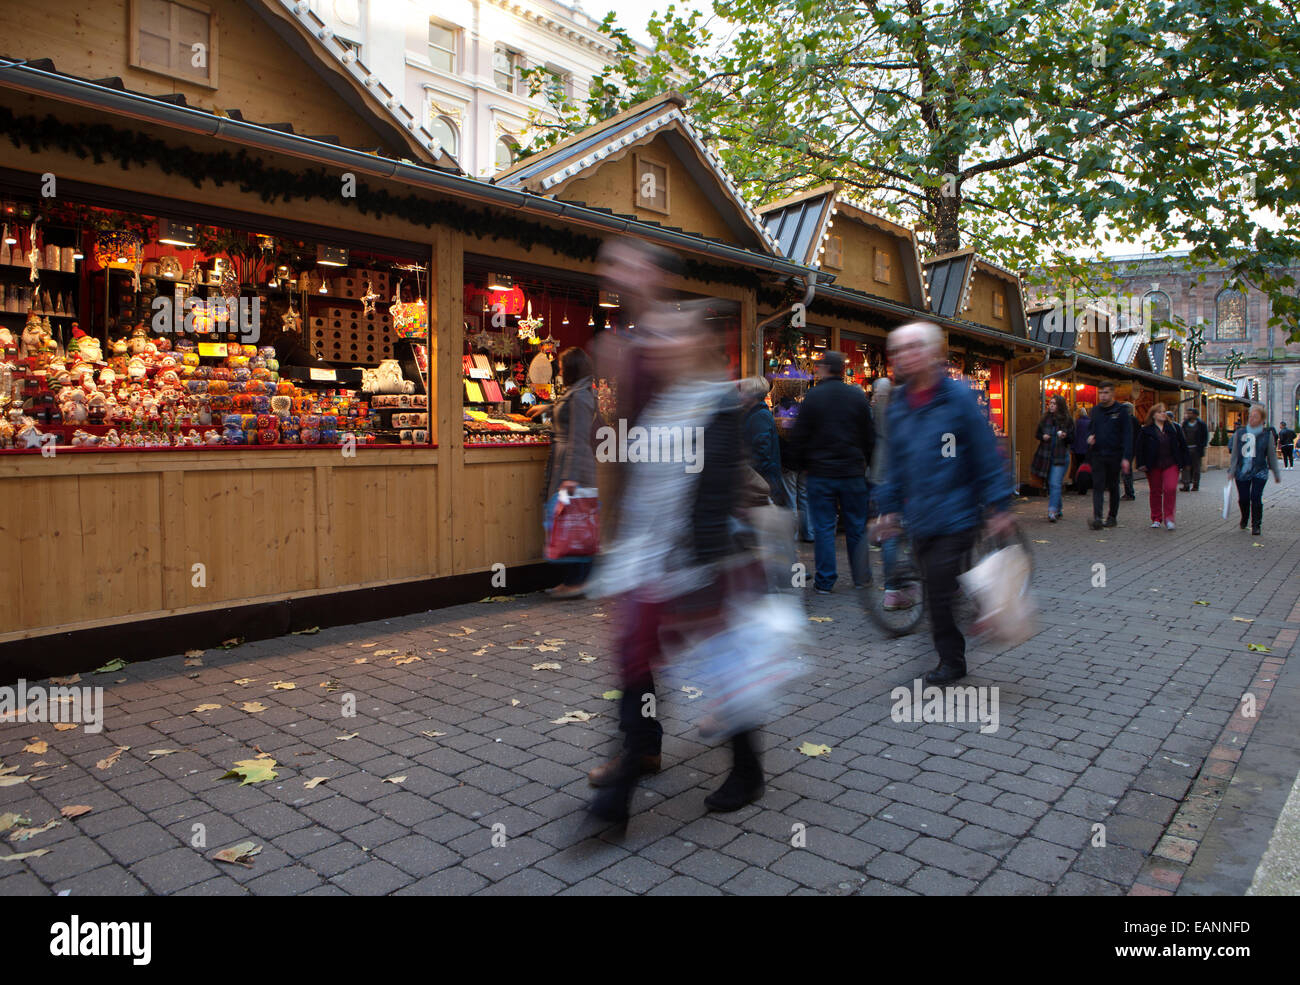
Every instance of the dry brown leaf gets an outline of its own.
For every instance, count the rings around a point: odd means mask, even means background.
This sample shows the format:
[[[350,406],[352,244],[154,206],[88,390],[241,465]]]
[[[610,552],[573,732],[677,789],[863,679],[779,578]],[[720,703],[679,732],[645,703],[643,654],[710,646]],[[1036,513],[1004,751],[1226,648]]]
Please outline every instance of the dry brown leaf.
[[[155,758],[170,755],[180,751],[176,749],[166,748],[159,748],[161,749],[148,750],[148,755]]]
[[[37,835],[49,830],[63,823],[58,818],[47,821],[44,825],[30,827],[18,828],[11,832],[9,836],[10,841],[16,843],[28,840]]]
[[[444,653],[449,652],[447,648],[436,648],[437,652]]]
[[[197,713],[212,710],[220,709],[222,706],[219,704],[206,703],[208,704],[201,704],[192,710]]]
[[[48,752],[48,741],[32,739],[34,740],[24,747],[23,751],[29,753],[40,755]]]
[[[521,702],[517,699],[511,699],[510,703],[512,707],[518,706]]]
[[[385,649],[373,651],[375,656],[386,656],[399,653],[401,651],[397,649]]]
[[[0,834],[16,825],[26,825],[30,824],[30,818],[21,815],[15,812],[8,812],[4,813],[0,813]]]
[[[252,868],[251,858],[262,851],[262,847],[251,841],[245,841],[215,853],[213,859],[217,861],[240,865],[247,868]]]
[[[579,710],[567,712],[561,718],[551,721],[554,724],[584,723],[598,716]]]
[[[58,731],[67,731],[76,729],[78,727],[77,723],[55,723],[54,728]]]
[[[79,673],[68,676],[54,677],[50,678],[51,683],[62,686],[69,686],[80,682],[81,678]]]
[[[441,731],[431,730],[423,730],[420,734],[430,738],[444,737],[447,733]]]
[[[579,652],[579,661],[585,663],[595,662],[597,658],[593,655],[583,652]]]
[[[280,690],[287,690],[296,689],[296,684],[291,682],[280,681],[271,682],[271,686],[275,689]]]
[[[314,777],[304,783],[305,789],[314,789],[329,778],[327,777]]]
[[[336,736],[336,740],[341,741],[347,741],[355,738],[359,735],[358,731],[347,735]]]
[[[562,639],[552,638],[543,640],[543,643],[548,646],[557,647],[565,645],[568,642]]]
[[[543,662],[532,665],[532,670],[536,671],[543,670],[561,670],[561,664],[554,662]]]
[[[34,779],[33,775],[0,775],[0,787],[14,786]]]
[[[96,764],[96,768],[103,770],[107,770],[117,763],[123,752],[127,751],[131,747],[127,746],[119,746],[108,756],[100,760]]]
[[[407,665],[414,662],[421,661],[422,658],[413,654],[407,654],[400,657],[389,657],[390,661],[399,666]]]
[[[535,648],[540,652],[558,652],[560,648],[558,647],[546,645],[540,645]]]
[[[254,714],[264,712],[268,707],[257,701],[243,702],[239,707],[245,712]]]
[[[34,857],[39,857],[49,853],[52,850],[45,848],[26,852],[16,853],[8,855],[0,855],[0,862],[9,861],[18,861]]]
[[[258,680],[259,679],[253,678],[242,678],[236,680],[232,682],[240,686],[245,686]]]
[[[81,816],[89,812],[93,809],[91,805],[68,805],[61,808],[61,813],[63,817],[69,819]]]
[[[407,775],[396,775],[391,777],[385,778],[380,782],[385,783],[392,783],[395,785],[399,785],[407,779]]]
[[[358,658],[354,660],[354,664],[364,664],[368,662],[368,658],[362,657],[363,658]]]
[[[374,647],[380,645],[376,642],[361,644],[362,648],[369,648]]]

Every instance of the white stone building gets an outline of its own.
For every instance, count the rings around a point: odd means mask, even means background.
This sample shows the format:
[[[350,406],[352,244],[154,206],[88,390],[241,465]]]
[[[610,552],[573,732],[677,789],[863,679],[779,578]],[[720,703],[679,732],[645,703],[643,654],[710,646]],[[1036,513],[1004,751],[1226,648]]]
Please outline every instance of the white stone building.
[[[550,84],[576,104],[586,98],[590,80],[615,59],[615,43],[599,31],[599,21],[583,12],[576,1],[572,7],[552,0],[297,0],[317,15],[341,42],[356,49],[356,56],[422,123],[471,176],[488,177],[512,163],[514,153],[532,139],[531,118],[555,119],[545,94],[532,98],[523,69],[545,67],[551,74]]]

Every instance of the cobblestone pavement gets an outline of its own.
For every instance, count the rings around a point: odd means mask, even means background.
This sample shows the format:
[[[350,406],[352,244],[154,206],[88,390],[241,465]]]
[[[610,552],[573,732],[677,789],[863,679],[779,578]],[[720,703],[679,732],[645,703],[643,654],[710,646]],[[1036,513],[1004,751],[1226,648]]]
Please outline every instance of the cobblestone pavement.
[[[1286,622],[1300,596],[1297,473],[1267,488],[1264,536],[1255,537],[1218,518],[1223,472],[1214,472],[1198,494],[1183,494],[1176,532],[1148,529],[1144,484],[1122,510],[1120,528],[1091,533],[1083,499],[1067,495],[1066,523],[1047,525],[1042,498],[1016,504],[1035,547],[1041,629],[1031,641],[1004,652],[973,651],[970,684],[999,687],[1001,728],[989,735],[973,724],[894,723],[889,690],[917,678],[935,662],[928,636],[883,640],[846,590],[807,599],[812,639],[803,657],[808,667],[765,736],[768,789],[760,803],[730,816],[706,814],[702,801],[729,767],[727,750],[699,740],[687,674],[669,672],[661,683],[665,770],[643,782],[626,836],[592,835],[583,818],[590,793],[584,774],[613,748],[614,704],[601,695],[618,686],[608,642],[612,605],[589,601],[554,603],[537,594],[208,651],[197,668],[178,655],[82,679],[105,687],[106,722],[99,735],[32,722],[0,724],[0,761],[33,779],[0,788],[0,808],[42,824],[71,804],[93,809],[2,850],[49,853],[0,864],[0,894],[415,894],[419,893],[636,894],[1124,894],[1132,889],[1202,771],[1231,769],[1210,756],[1266,659],[1280,665],[1296,636]],[[274,781],[244,785],[222,774],[263,751],[278,762]],[[213,861],[215,851],[245,840],[263,846],[248,868]],[[587,723],[553,724],[574,709],[600,714]],[[796,751],[804,740],[832,747],[815,759]],[[1092,587],[1094,563],[1106,565],[1106,586]],[[355,695],[355,718],[340,712],[347,695]],[[1096,824],[1105,824],[1105,847],[1094,847]],[[96,765],[124,745],[113,766]],[[35,738],[47,751],[23,751]]]

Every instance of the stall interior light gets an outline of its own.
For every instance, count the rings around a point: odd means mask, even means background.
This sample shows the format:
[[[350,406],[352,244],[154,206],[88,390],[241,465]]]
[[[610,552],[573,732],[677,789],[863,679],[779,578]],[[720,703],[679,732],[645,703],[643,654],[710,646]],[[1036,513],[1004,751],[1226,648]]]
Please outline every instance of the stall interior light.
[[[324,266],[341,267],[347,267],[349,260],[349,252],[346,248],[330,247],[318,244],[317,251],[317,263]]]
[[[195,226],[170,220],[159,219],[158,243],[190,248],[198,244],[198,236]]]
[[[598,306],[605,308],[616,308],[620,307],[620,302],[619,297],[616,293],[609,291],[602,291],[599,293]]]
[[[329,284],[328,280],[323,279],[321,285],[319,289],[319,293],[324,294],[328,294],[329,290]]]
[[[513,290],[514,286],[514,281],[512,275],[496,273],[497,274],[489,274],[488,281],[488,290],[493,291],[503,292]]]

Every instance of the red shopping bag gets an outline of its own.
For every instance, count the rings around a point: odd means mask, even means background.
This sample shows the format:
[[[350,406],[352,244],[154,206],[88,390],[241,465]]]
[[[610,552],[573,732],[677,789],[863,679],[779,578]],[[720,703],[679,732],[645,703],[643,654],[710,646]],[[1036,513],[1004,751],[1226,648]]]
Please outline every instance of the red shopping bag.
[[[600,537],[599,505],[595,489],[580,488],[570,495],[568,503],[556,502],[550,533],[546,546],[545,557],[550,560],[574,557],[592,557],[598,553]]]

